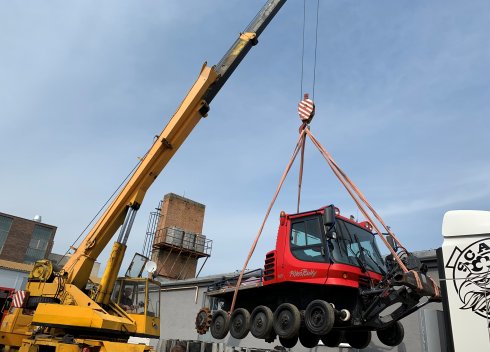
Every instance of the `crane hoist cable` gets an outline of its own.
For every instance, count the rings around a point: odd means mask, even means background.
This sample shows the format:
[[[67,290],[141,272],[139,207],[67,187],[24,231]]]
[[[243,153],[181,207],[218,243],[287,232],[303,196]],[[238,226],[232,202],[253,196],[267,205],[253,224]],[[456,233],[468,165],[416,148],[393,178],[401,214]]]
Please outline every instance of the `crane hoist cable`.
[[[305,45],[305,40],[306,20],[306,0],[304,0],[303,5],[303,14],[302,35],[302,41],[301,62],[301,66],[300,87],[300,97],[301,97],[303,93],[303,89],[304,69],[304,65]]]
[[[306,0],[303,0],[303,12],[302,35],[302,40],[301,63],[301,67],[300,90],[300,97],[303,96],[304,91],[303,90],[304,77],[305,67],[305,48],[306,26]],[[315,15],[316,17],[315,28],[314,51],[313,71],[312,94],[312,98],[314,101],[315,95],[316,75],[317,57],[318,39],[319,17],[319,10],[320,0],[317,0]]]
[[[303,92],[305,49],[306,19],[306,0],[303,0],[303,15],[302,38],[301,68],[300,89],[300,96],[304,97],[298,106],[298,110],[300,117],[303,121],[309,120],[310,121],[314,114],[314,105],[312,100],[309,100],[308,94]],[[317,0],[316,9],[315,37],[314,44],[313,80],[312,85],[312,99],[314,100],[315,96],[316,76],[317,57],[318,39],[319,17],[319,8],[320,2]],[[304,163],[305,143],[307,139],[303,139],[300,158],[300,169],[298,181],[297,213],[299,213],[300,209],[302,178]],[[306,117],[301,114],[311,114],[312,115]],[[311,108],[313,111],[307,110]],[[311,101],[311,106],[309,106]]]
[[[239,287],[240,287],[245,271],[252,256],[272,208],[279,194],[283,184],[298,154],[303,152],[307,136],[317,148],[324,158],[334,174],[339,180],[352,198],[361,212],[373,227],[376,232],[404,273],[410,272],[401,259],[399,254],[393,249],[385,238],[373,219],[369,214],[365,207],[369,209],[373,215],[392,237],[405,254],[409,254],[401,243],[368,201],[366,197],[335,161],[331,155],[319,141],[314,136],[310,130],[309,125],[315,112],[313,101],[309,100],[306,94],[305,99],[301,101],[298,107],[298,111],[303,123],[299,130],[299,137],[290,159],[282,175],[273,197],[266,212],[265,216],[258,232],[251,247],[236,284],[230,309],[229,314],[233,312],[235,305]],[[306,100],[310,101],[312,106],[310,116],[306,115],[300,111],[300,107]],[[300,169],[300,181],[302,177],[302,169]],[[298,209],[299,207],[299,197],[298,199]]]
[[[315,37],[315,46],[314,55],[313,76],[313,80],[312,97],[313,101],[315,99],[315,95],[316,75],[317,53],[318,41],[318,34],[319,12],[319,8],[320,0],[317,0],[316,16]]]

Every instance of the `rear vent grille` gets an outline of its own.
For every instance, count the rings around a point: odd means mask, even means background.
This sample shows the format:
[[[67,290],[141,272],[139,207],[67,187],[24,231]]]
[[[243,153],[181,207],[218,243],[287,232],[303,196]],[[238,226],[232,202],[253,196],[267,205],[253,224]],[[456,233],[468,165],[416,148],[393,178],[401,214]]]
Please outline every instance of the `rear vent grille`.
[[[267,253],[266,256],[264,268],[264,281],[269,281],[275,279],[275,251],[274,251]]]

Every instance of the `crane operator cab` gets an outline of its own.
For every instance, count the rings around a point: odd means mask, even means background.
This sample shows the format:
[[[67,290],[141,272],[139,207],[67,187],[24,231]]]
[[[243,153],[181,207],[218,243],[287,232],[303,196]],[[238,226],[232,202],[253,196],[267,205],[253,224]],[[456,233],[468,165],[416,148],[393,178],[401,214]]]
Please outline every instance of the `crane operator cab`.
[[[118,278],[113,291],[112,301],[118,305],[130,318],[136,321],[137,330],[135,336],[146,337],[158,337],[160,332],[159,322],[160,300],[160,285],[158,282],[144,278]]]

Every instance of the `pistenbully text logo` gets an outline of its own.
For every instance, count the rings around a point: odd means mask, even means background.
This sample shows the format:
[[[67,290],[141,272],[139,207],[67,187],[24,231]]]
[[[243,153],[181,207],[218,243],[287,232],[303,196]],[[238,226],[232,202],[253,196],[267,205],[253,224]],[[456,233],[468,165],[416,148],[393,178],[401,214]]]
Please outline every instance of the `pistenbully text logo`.
[[[452,269],[452,276],[454,287],[460,298],[463,304],[459,309],[470,309],[477,314],[485,318],[489,315],[490,299],[490,237],[474,242],[462,250],[456,246],[453,251],[446,267]]]
[[[290,273],[290,277],[315,277],[317,272],[314,270],[302,269],[300,270],[291,270]]]

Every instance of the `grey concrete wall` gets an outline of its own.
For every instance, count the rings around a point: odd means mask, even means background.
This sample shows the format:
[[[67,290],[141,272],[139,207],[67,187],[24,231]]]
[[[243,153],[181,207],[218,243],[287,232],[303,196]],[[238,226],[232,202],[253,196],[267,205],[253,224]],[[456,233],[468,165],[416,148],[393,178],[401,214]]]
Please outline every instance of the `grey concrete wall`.
[[[28,276],[28,273],[11,270],[1,268],[0,271],[0,287],[13,288],[17,290],[23,289],[26,281]]]
[[[161,297],[161,339],[198,340],[206,342],[221,342],[229,346],[236,346],[250,348],[267,349],[271,349],[281,344],[277,338],[273,343],[267,343],[263,340],[255,339],[250,333],[244,340],[235,340],[229,333],[226,338],[222,340],[217,340],[213,339],[209,331],[204,335],[198,335],[194,328],[196,314],[203,305],[205,298],[206,287],[197,288],[188,286],[177,289],[163,289]],[[403,342],[399,346],[391,347],[384,345],[379,341],[374,332],[370,346],[362,351],[368,352],[381,351],[414,352],[422,351],[422,342],[421,319],[419,314],[416,312],[402,320],[405,331],[405,337]],[[335,348],[330,348],[323,346],[318,346],[312,349],[305,349],[299,342],[294,348],[294,352],[303,352],[352,351],[352,348],[343,347]],[[424,309],[442,310],[442,306],[437,303],[432,303],[424,307]],[[438,281],[438,276],[435,268],[430,268],[429,273],[434,280]]]
[[[174,288],[163,289],[161,295],[161,314],[160,318],[161,324],[161,339],[198,340],[198,335],[195,329],[195,318],[197,313],[202,306],[205,289],[204,287],[199,288],[196,286],[185,286],[183,287],[174,289]]]

